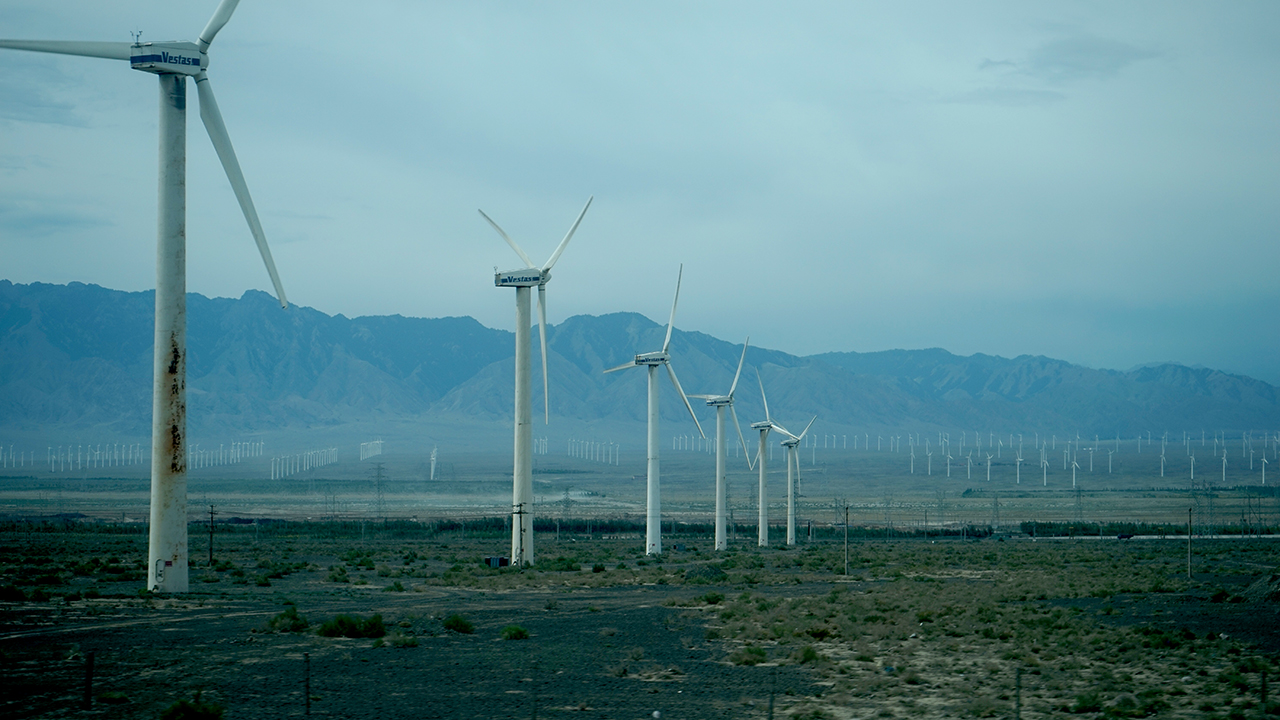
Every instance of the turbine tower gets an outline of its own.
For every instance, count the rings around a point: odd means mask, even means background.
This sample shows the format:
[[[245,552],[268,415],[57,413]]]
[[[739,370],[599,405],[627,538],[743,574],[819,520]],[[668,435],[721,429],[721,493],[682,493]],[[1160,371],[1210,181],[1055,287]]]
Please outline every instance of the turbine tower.
[[[682,264],[678,276],[677,287],[662,349],[655,352],[637,354],[632,361],[604,371],[608,373],[644,365],[648,371],[647,478],[646,549],[646,554],[661,554],[661,513],[659,459],[659,385],[657,371],[659,366],[665,366],[671,381],[694,421],[701,436],[705,437],[700,425],[670,363],[669,345],[671,340],[682,274]]]
[[[535,266],[526,253],[482,210],[478,211],[525,263],[526,268],[502,272],[495,271],[494,281],[496,287],[514,287],[516,292],[514,440],[511,563],[517,566],[534,563],[533,531],[531,358],[529,331],[531,323],[530,302],[530,287],[538,287],[538,306],[544,388],[544,421],[549,423],[546,327],[545,288],[551,277],[551,270],[576,231],[593,198],[589,198],[580,214],[546,263],[540,267]]]
[[[725,408],[729,409],[742,446],[747,447],[733,406],[734,396],[749,343],[749,336],[745,341],[739,364],[728,394],[723,396],[711,395],[693,395],[688,397],[704,399],[707,405],[716,409],[716,480],[715,550],[727,550],[726,503],[726,491]]]
[[[208,47],[233,14],[239,0],[222,0],[196,42],[95,42],[0,40],[1,48],[129,61],[131,68],[159,76],[159,174],[155,314],[151,490],[147,589],[163,592],[188,591],[186,390],[186,135],[187,77],[194,78],[200,102],[200,115],[257,244],[282,308],[288,305],[258,217],[208,79]]]

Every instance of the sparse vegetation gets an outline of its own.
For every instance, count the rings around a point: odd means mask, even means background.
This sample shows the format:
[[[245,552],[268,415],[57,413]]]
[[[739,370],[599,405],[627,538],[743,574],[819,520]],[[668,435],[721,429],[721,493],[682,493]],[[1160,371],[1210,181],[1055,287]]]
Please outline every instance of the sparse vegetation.
[[[502,639],[507,640],[522,640],[530,638],[529,632],[521,626],[512,624],[504,627],[501,632]]]
[[[381,614],[376,614],[366,619],[352,614],[341,614],[325,622],[318,629],[316,633],[324,637],[369,638],[381,638],[386,635],[386,629]]]
[[[447,617],[443,622],[443,627],[448,630],[462,634],[472,634],[474,631],[474,625],[468,620],[460,614],[454,613]]]

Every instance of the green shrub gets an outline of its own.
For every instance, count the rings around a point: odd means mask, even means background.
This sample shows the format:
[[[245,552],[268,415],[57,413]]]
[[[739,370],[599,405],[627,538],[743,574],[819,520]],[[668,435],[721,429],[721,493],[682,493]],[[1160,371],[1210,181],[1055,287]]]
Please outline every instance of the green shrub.
[[[444,628],[462,634],[470,634],[474,632],[474,625],[460,614],[455,613],[446,618],[443,622]]]
[[[13,585],[0,586],[0,601],[7,602],[23,602],[27,600],[27,595],[23,590]]]
[[[717,592],[711,591],[695,599],[697,599],[709,605],[716,605],[722,602],[725,598],[723,594]]]
[[[521,626],[512,624],[505,627],[501,630],[501,635],[504,640],[524,640],[530,637],[529,632]]]
[[[394,633],[390,638],[390,644],[395,648],[402,648],[417,647],[419,642],[416,636],[406,635],[399,633]]]
[[[309,626],[308,621],[298,613],[295,605],[289,605],[286,609],[269,620],[266,627],[267,631],[280,633],[297,632],[305,631]]]
[[[365,619],[349,614],[341,614],[322,624],[318,630],[318,634],[325,637],[365,638],[380,638],[386,635],[386,631],[381,614],[375,614],[371,618]]]
[[[753,666],[765,661],[767,657],[765,650],[758,647],[748,646],[739,650],[732,655],[730,659],[734,664],[739,665]]]
[[[400,580],[396,580],[392,585],[383,588],[383,592],[405,592],[406,589]]]
[[[206,703],[201,700],[201,693],[197,691],[191,701],[183,699],[176,702],[161,713],[160,720],[221,720],[225,710],[220,706],[213,703]]]
[[[98,701],[107,704],[125,704],[131,702],[125,693],[116,691],[107,691],[98,695]]]
[[[592,571],[594,573],[602,573],[606,571],[605,565],[600,563],[593,564]]]

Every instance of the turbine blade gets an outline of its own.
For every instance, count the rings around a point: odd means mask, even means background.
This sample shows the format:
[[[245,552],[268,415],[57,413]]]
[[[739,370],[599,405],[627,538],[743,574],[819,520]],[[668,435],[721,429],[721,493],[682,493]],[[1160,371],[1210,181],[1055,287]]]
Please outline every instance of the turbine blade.
[[[711,395],[696,394],[691,394],[686,397],[708,400],[718,396]]]
[[[526,265],[529,268],[534,268],[535,266],[524,251],[507,235],[503,229],[486,214],[481,210],[478,211],[500,235],[516,253]]]
[[[571,228],[542,269],[546,271],[550,270],[558,260],[565,248],[576,231],[581,221],[585,215],[593,199],[593,195],[588,200],[585,206]]]
[[[222,0],[199,37],[198,45],[201,52],[205,52],[217,34],[229,20],[238,4],[239,0]]]
[[[274,287],[277,297],[283,308],[288,308],[287,299],[246,183],[221,115],[207,76],[203,72],[195,78],[200,101],[200,114],[216,152],[222,164],[253,235]]]
[[[759,371],[757,367],[757,375],[758,383],[760,388],[765,411],[766,413],[766,421],[772,422],[767,402],[767,397],[765,393]]]
[[[730,405],[731,413],[738,436],[743,448],[744,455],[746,455],[749,463],[749,469],[754,469],[754,466],[748,451],[749,447],[745,441],[745,438],[742,432],[736,412],[732,404]]]
[[[787,436],[793,440],[799,440],[799,437],[795,435],[779,424],[769,420],[771,428],[778,431]]]
[[[705,434],[702,430],[700,423],[693,411],[691,405],[680,384],[673,368],[669,362],[664,363],[670,378],[695,423],[702,438],[706,438]]]
[[[633,360],[626,363],[603,371],[604,374],[610,373],[634,367],[639,365]]]
[[[59,54],[101,58],[127,61],[131,59],[131,43],[121,42],[44,41],[36,40],[0,40],[0,48]]]
[[[539,285],[538,302],[538,317],[542,359],[542,370],[544,385],[544,423],[549,425],[549,409],[547,351],[546,326],[546,296],[545,285]]]
[[[679,291],[682,277],[682,263],[679,270],[677,285],[671,313],[662,350],[663,352],[667,351],[671,339],[678,300]]]
[[[816,414],[806,426],[800,435],[797,439],[801,439],[805,436],[812,425],[816,420]]]
[[[728,395],[732,401],[745,359],[745,357],[749,343],[749,335],[744,342],[744,346],[738,367]]]

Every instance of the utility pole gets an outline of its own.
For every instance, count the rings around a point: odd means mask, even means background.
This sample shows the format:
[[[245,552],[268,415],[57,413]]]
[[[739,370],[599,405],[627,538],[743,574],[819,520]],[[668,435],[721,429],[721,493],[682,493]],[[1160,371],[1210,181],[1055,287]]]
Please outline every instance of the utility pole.
[[[210,504],[209,509],[209,564],[211,571],[214,564],[213,533],[214,535],[214,517],[217,513],[214,505]]]
[[[845,511],[844,534],[844,575],[848,577],[849,571],[849,547],[848,542],[849,520],[849,505],[845,504]]]

